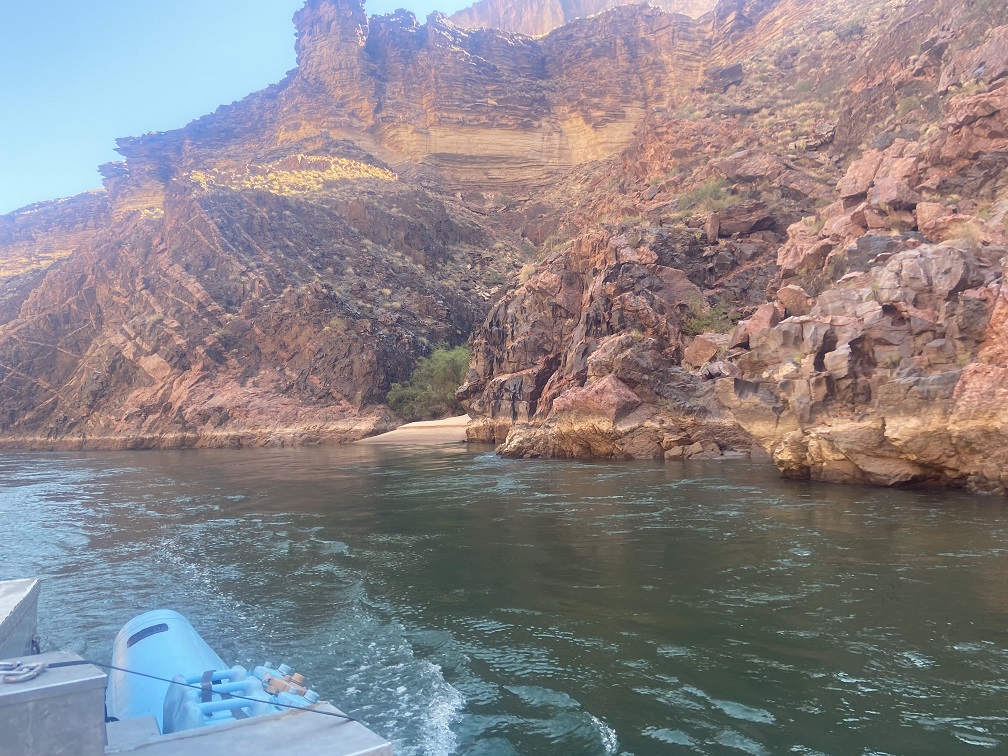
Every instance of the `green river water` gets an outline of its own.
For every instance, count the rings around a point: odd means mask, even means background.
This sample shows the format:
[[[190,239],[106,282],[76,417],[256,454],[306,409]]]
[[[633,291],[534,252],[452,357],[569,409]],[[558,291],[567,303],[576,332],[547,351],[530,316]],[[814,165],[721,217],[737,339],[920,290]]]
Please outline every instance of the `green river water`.
[[[44,650],[63,648],[106,662],[118,628],[138,612],[163,606],[183,613],[226,661],[248,665],[285,662],[304,672],[323,696],[392,741],[398,754],[952,754],[1008,752],[1008,504],[958,493],[888,491],[781,481],[774,469],[740,460],[671,465],[507,460],[460,445],[411,450],[377,446],[271,450],[66,454],[0,453],[0,517],[4,527],[0,578],[41,576],[40,627]]]

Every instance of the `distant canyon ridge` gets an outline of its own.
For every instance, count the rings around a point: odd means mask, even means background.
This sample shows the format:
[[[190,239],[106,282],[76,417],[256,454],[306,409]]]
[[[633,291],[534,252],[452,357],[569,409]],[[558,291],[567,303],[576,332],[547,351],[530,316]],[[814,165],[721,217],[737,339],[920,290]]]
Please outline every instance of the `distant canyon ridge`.
[[[471,343],[474,355],[459,396],[471,414],[470,437],[514,456],[682,459],[753,453],[792,477],[838,482],[944,485],[1004,495],[1008,481],[1008,302],[1002,288],[1008,243],[1008,28],[996,0],[730,0],[651,4],[485,0],[450,17],[433,13],[423,24],[406,11],[370,18],[355,0],[309,0],[295,15],[297,66],[283,81],[173,131],[119,139],[123,161],[102,166],[104,190],[30,206],[0,218],[0,446],[45,449],[278,445],[350,441],[397,425],[383,398],[437,344]]]

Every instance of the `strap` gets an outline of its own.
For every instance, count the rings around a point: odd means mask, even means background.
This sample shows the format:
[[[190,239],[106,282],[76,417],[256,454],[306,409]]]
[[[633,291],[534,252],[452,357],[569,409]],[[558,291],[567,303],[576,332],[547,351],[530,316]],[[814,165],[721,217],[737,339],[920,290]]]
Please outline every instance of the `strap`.
[[[213,693],[212,688],[212,678],[214,670],[208,670],[203,673],[200,684],[201,690],[201,702],[206,703],[211,701]]]
[[[243,708],[236,708],[231,710],[234,719],[240,720],[249,718],[249,714],[245,712]],[[235,698],[229,693],[223,691],[220,695],[222,700]]]

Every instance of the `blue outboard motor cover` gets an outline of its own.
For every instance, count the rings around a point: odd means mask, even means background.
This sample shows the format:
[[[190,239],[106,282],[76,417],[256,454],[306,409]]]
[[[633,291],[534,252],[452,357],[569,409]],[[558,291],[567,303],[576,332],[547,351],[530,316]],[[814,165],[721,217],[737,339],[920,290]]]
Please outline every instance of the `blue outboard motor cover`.
[[[141,672],[168,680],[178,675],[198,678],[205,670],[226,670],[227,666],[194,629],[187,619],[177,612],[163,609],[148,612],[133,618],[120,630],[113,644],[112,664],[117,667]],[[156,717],[159,729],[164,732],[162,716],[164,702],[170,683],[113,670],[109,676],[106,694],[107,715],[121,720],[152,715]]]
[[[153,715],[162,734],[245,719],[295,708],[306,709],[319,702],[321,696],[308,688],[306,679],[284,664],[275,669],[268,665],[258,666],[251,673],[239,665],[229,668],[182,615],[170,610],[155,610],[141,615],[128,622],[117,635],[113,647],[113,666],[120,668],[111,672],[106,693],[107,714],[120,720]]]

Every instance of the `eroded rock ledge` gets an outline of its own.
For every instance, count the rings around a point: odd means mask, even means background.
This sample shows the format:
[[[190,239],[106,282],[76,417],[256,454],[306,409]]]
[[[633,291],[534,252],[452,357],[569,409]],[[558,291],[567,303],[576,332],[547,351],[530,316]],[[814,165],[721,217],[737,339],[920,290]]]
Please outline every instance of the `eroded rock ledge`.
[[[970,248],[955,243],[929,244],[895,254],[866,272],[847,275],[838,286],[819,296],[807,315],[791,317],[750,337],[751,350],[738,361],[745,377],[718,381],[718,396],[738,420],[771,453],[778,468],[787,476],[824,481],[895,485],[913,483],[968,486],[973,489],[1004,494],[1008,478],[1008,415],[1006,409],[1008,371],[1004,361],[1008,301],[1003,290],[1005,246]]]
[[[751,438],[716,400],[711,382],[683,367],[683,322],[692,307],[706,307],[701,290],[669,258],[673,251],[697,242],[691,235],[648,246],[634,246],[623,236],[608,238],[601,233],[581,237],[570,251],[556,256],[521,288],[500,301],[474,339],[474,364],[459,394],[475,418],[469,429],[469,439],[500,444],[500,453],[512,456],[584,457],[653,459],[719,455],[724,451],[749,451]]]

